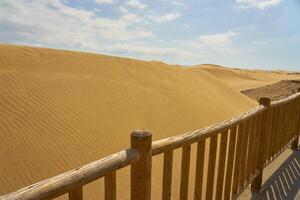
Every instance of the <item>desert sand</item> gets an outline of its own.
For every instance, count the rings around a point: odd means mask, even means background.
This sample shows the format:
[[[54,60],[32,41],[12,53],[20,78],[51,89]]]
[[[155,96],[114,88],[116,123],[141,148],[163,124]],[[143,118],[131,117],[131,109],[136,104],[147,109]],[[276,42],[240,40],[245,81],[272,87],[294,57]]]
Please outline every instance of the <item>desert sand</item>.
[[[9,45],[0,45],[0,177],[0,194],[4,194],[82,165],[129,147],[130,132],[135,129],[145,129],[152,132],[154,140],[160,139],[194,130],[228,119],[257,105],[254,101],[240,93],[241,90],[262,86],[285,79],[299,79],[300,75],[281,72],[271,72],[233,69],[212,65],[203,65],[188,67],[183,67],[156,62],[145,61],[79,52]],[[161,156],[154,157],[153,166],[152,193],[153,199],[161,199],[162,165]],[[118,189],[118,199],[129,199],[129,184],[128,168],[117,172]],[[103,194],[102,179],[88,185],[84,189],[84,196],[93,199],[102,198]],[[177,200],[179,191],[180,151],[175,151],[172,196]],[[196,149],[192,145],[190,195],[193,194],[193,175],[195,159],[193,155]]]
[[[259,87],[267,85],[283,80],[288,80],[299,79],[300,73],[298,72],[286,72],[281,70],[271,71],[257,70],[253,70],[233,68],[227,68],[222,66],[214,65],[202,64],[204,65],[199,65],[191,67],[193,71],[198,69],[206,71],[218,78],[220,80],[224,82],[232,88],[238,91]]]

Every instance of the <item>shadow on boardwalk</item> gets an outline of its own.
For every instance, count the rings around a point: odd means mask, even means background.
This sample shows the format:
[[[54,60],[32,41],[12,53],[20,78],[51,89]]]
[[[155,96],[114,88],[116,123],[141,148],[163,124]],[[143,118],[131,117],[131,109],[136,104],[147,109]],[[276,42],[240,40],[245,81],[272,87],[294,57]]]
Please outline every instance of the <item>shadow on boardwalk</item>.
[[[295,199],[300,200],[300,149],[296,150],[287,159],[275,172],[264,184],[264,192],[260,194],[252,192],[252,199],[255,200],[291,200]]]

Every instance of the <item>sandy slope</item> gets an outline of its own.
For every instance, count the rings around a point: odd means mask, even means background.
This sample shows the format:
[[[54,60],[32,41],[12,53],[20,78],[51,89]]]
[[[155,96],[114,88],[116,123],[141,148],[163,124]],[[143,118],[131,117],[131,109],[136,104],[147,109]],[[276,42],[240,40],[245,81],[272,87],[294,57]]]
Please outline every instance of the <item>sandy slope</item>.
[[[199,65],[194,67],[192,70],[199,70],[199,68],[202,72],[204,70],[210,73],[219,79],[223,81],[234,89],[238,90],[239,91],[248,89],[267,85],[285,79],[299,79],[300,75],[299,73],[289,73],[282,71],[269,71],[255,70],[251,70],[231,69],[216,65],[207,65],[203,64],[205,65]]]
[[[128,147],[129,143],[129,135],[132,129],[146,129],[152,131],[154,140],[197,129],[226,119],[253,107],[257,104],[238,92],[238,88],[244,87],[248,82],[250,87],[260,81],[251,82],[253,78],[252,72],[245,72],[245,76],[238,73],[234,70],[229,70],[214,67],[200,68],[183,68],[156,62],[150,62],[92,54],[66,51],[6,45],[0,45],[0,177],[0,194],[6,193],[35,182],[87,163]],[[153,199],[160,198],[162,162],[158,162],[162,157],[156,157],[153,163]],[[128,199],[128,177],[121,175],[128,172],[128,168],[118,173],[118,195],[120,199]],[[103,194],[102,181],[98,181],[85,188],[85,195],[91,199]],[[176,156],[175,160],[173,184],[174,197],[178,196],[180,161]],[[266,73],[254,72],[261,77],[274,77]],[[194,168],[194,159],[192,158],[192,173]],[[251,78],[247,79],[248,74]],[[234,76],[230,77],[232,72]]]

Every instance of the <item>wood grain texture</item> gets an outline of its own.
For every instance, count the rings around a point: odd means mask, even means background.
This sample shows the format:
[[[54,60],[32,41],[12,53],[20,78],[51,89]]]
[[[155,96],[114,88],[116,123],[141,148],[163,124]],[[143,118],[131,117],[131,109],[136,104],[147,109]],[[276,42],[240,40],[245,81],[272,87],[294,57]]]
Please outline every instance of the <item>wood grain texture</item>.
[[[300,97],[300,93],[298,93],[300,92],[296,93],[290,96],[280,100],[274,101],[271,102],[270,107],[276,107],[281,105],[285,105],[285,104],[294,100]]]
[[[287,104],[286,104],[282,106],[284,110],[283,109],[283,114],[282,116],[283,120],[280,133],[280,141],[279,152],[281,152],[281,151],[284,147],[285,143],[285,139],[288,123],[287,125],[288,119],[288,112],[289,112]]]
[[[213,198],[213,194],[215,177],[215,171],[216,159],[217,147],[217,143],[218,135],[215,135],[211,137],[210,138],[209,152],[208,169],[207,176],[207,180],[206,185],[207,183],[206,190],[206,199],[211,199]]]
[[[240,189],[243,189],[245,186],[246,177],[247,159],[248,146],[249,140],[249,134],[250,120],[246,121],[244,127],[242,131],[243,131],[243,136],[244,134],[242,145],[243,146],[242,149],[241,163],[241,167],[239,179],[239,185]]]
[[[284,130],[284,122],[285,108],[286,107],[282,106],[280,108],[280,118],[278,130],[278,140],[276,152],[276,156],[278,156],[279,151],[280,152],[282,144],[282,138],[283,134],[282,133]]]
[[[196,166],[195,171],[195,181],[194,196],[194,200],[200,200],[202,199],[203,175],[204,165],[205,147],[205,139],[201,139],[197,144]]]
[[[189,177],[190,164],[190,160],[191,146],[189,145],[182,147],[181,168],[181,172],[180,187],[180,200],[187,200],[188,198]]]
[[[170,200],[171,198],[171,194],[172,178],[173,160],[173,150],[172,150],[164,153],[163,176],[163,182],[162,195],[162,199],[166,200]]]
[[[218,165],[217,182],[216,191],[216,195],[215,199],[219,200],[219,199],[221,200],[223,196],[223,191],[225,172],[225,166],[226,158],[227,146],[228,134],[228,130],[223,132],[219,134],[221,134],[220,141],[219,156]]]
[[[80,186],[84,185],[104,176],[112,171],[122,168],[131,164],[135,162],[139,159],[139,154],[136,149],[128,149],[106,157],[83,166],[70,171],[34,184],[4,196],[1,196],[0,199],[5,199],[9,200],[20,199],[26,200],[33,199],[49,199],[54,198],[73,190]]]
[[[297,150],[298,148],[299,137],[300,131],[300,99],[299,97],[296,101],[296,106],[297,106],[295,114],[295,134],[294,132],[295,138],[291,144],[291,149],[293,150]],[[299,87],[298,92],[300,92],[300,88]]]
[[[116,195],[117,191],[116,193],[117,190],[116,185],[116,171],[113,171],[111,172],[106,175],[105,174],[104,180],[105,178],[105,200],[116,200],[117,198],[116,199],[117,193]]]
[[[242,132],[243,126],[243,124],[241,124],[238,126],[237,137],[237,141],[235,153],[234,171],[232,187],[232,195],[236,195],[235,196],[238,194],[239,184],[240,171],[241,165],[242,147],[243,136]]]
[[[218,124],[191,132],[176,136],[163,139],[153,142],[152,147],[153,156],[168,150],[173,149],[179,148],[186,144],[190,144],[195,142],[201,139],[204,139],[219,133],[232,127],[255,116],[256,115],[262,113],[266,108],[261,105],[248,111],[238,116],[231,119]],[[300,97],[300,93],[296,93],[284,99],[272,102],[268,107],[274,108],[287,103],[295,100]]]
[[[135,149],[138,151],[139,155],[139,160],[138,160],[131,165],[131,200],[151,200],[151,183],[152,153],[151,151],[152,135],[150,132],[141,130],[143,131],[136,130],[138,131],[133,131],[131,135],[131,148]]]
[[[69,200],[83,200],[83,190],[82,186],[79,187],[69,192]]]
[[[256,128],[257,116],[256,116],[250,120],[250,128],[249,143],[248,152],[246,172],[246,179],[249,180],[252,173],[252,168],[254,156],[254,146],[255,140]]]
[[[270,126],[270,144],[272,145],[269,145],[268,154],[268,160],[272,160],[273,156],[273,150],[275,142],[276,135],[275,134],[275,130],[276,116],[276,112],[275,108],[270,108],[271,121]]]
[[[224,195],[224,199],[230,199],[231,195],[231,188],[233,180],[234,159],[235,155],[236,142],[237,132],[237,127],[234,127],[230,129],[228,149],[227,164],[227,166],[225,178]]]
[[[268,126],[266,134],[266,140],[265,157],[265,162],[267,163],[270,159],[270,153],[272,146],[272,142],[271,144],[272,138],[272,125],[273,121],[272,123],[273,117],[273,109],[271,108],[269,108],[268,122]]]
[[[274,143],[273,157],[276,157],[279,150],[280,138],[279,136],[281,127],[282,125],[282,107],[278,107],[276,108],[277,110],[277,116],[275,132],[276,136],[275,145]]]
[[[257,115],[257,119],[255,134],[255,138],[254,143],[255,141],[254,148],[254,154],[252,166],[251,169],[252,167],[252,173],[255,173],[257,170],[257,165],[259,153],[259,147],[258,149],[260,142],[259,140],[260,136],[260,132],[261,122],[262,114],[258,114],[260,115]]]
[[[269,121],[269,117],[270,99],[268,98],[260,98],[259,103],[267,108],[262,114],[260,132],[259,143],[258,150],[259,154],[258,152],[257,168],[259,171],[259,173],[252,182],[251,185],[252,190],[256,191],[260,191],[261,190],[262,182],[263,171],[265,160],[265,152],[266,148],[265,143],[266,139],[266,135],[268,131],[269,125],[268,126]]]
[[[240,115],[229,120],[227,120],[221,123],[217,124],[191,132],[179,135],[167,138],[156,141],[153,142],[152,147],[152,151],[153,155],[156,155],[172,149],[180,148],[185,145],[191,144],[198,141],[215,135],[234,126],[243,121],[247,120],[251,118],[257,114],[261,113],[266,109],[262,106],[258,106],[258,107],[252,109]]]

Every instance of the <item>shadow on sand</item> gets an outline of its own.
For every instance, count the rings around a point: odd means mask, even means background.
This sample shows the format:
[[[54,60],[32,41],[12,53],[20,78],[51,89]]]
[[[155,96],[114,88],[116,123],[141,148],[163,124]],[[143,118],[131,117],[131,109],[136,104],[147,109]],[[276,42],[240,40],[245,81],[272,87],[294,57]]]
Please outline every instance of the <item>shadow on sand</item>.
[[[264,192],[259,194],[259,193],[252,192],[252,199],[255,200],[291,200],[295,199],[300,200],[300,149],[296,150],[288,158],[263,185]]]

